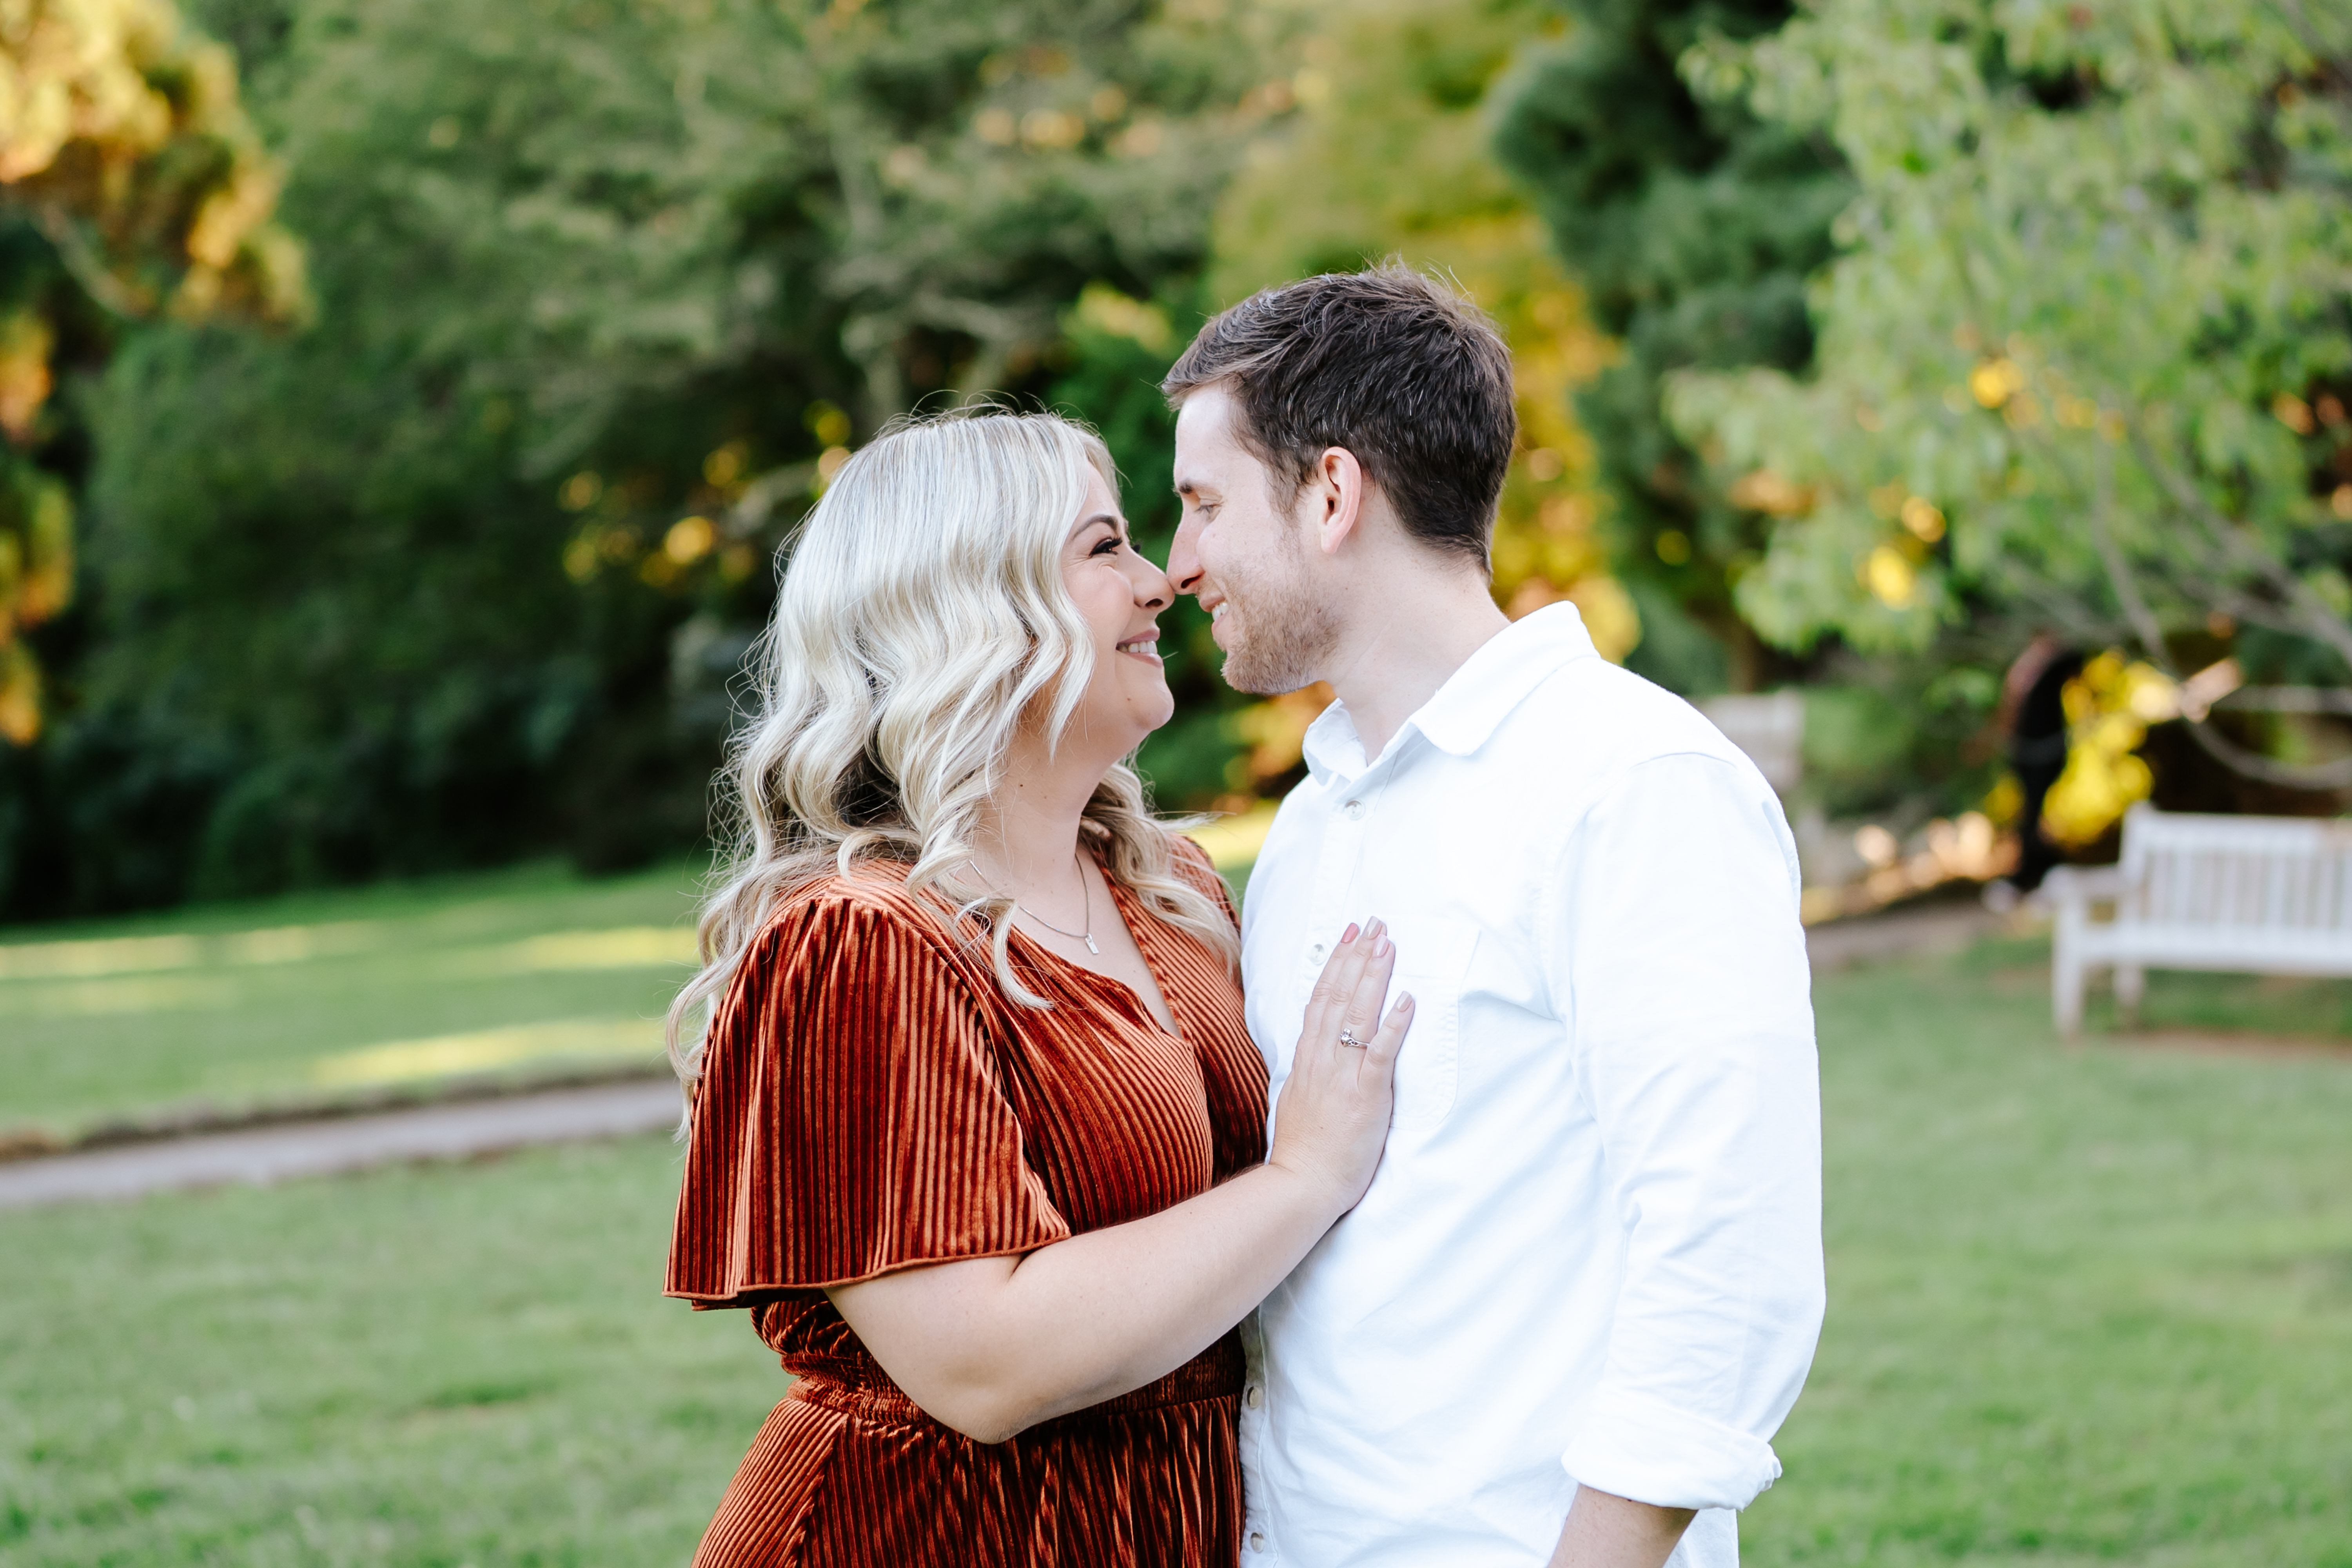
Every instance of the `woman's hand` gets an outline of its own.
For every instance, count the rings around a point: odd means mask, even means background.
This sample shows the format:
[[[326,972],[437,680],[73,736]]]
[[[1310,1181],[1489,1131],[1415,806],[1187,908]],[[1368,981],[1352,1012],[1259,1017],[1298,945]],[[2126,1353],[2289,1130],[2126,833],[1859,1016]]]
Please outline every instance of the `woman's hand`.
[[[1379,921],[1360,934],[1351,926],[1317,985],[1278,1107],[1275,1145],[1266,1163],[1152,1215],[1076,1236],[1023,1256],[972,1258],[917,1268],[827,1289],[835,1308],[891,1377],[931,1416],[982,1442],[998,1442],[1043,1420],[1092,1405],[1154,1381],[1200,1353],[1263,1300],[1369,1186],[1388,1135],[1394,1061],[1412,1016],[1411,998],[1401,998],[1384,1022],[1378,1016],[1393,964],[1393,951]],[[1343,1029],[1365,1045],[1341,1045]]]
[[[1394,964],[1394,949],[1381,921],[1361,930],[1349,926],[1312,991],[1289,1074],[1278,1097],[1274,1143],[1266,1163],[1328,1188],[1340,1214],[1355,1205],[1368,1187],[1383,1152],[1391,1121],[1394,1063],[1412,1017],[1413,998],[1402,995],[1384,1019],[1379,1014]],[[1343,1032],[1361,1044],[1344,1044]]]

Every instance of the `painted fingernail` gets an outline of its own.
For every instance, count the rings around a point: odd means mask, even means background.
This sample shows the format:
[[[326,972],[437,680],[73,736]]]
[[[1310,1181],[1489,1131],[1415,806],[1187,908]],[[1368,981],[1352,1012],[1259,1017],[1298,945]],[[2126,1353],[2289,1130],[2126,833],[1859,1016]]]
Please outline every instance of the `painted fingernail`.
[[[1376,940],[1372,948],[1372,955],[1377,958],[1387,956],[1392,949],[1392,944],[1384,934]]]
[[[1347,928],[1341,939],[1341,945],[1352,943],[1358,937],[1360,929],[1352,921]]]
[[[1392,1010],[1396,1013],[1403,1013],[1411,1010],[1414,1005],[1414,999],[1410,993],[1401,994]]]

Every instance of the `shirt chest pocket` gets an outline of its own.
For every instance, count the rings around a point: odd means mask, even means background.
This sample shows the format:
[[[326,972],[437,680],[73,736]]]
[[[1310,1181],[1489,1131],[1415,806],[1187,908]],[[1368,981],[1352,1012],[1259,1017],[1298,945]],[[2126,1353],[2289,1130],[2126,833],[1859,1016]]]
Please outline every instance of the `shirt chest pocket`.
[[[1390,984],[1390,1001],[1407,992],[1415,998],[1414,1021],[1397,1058],[1392,1128],[1431,1128],[1443,1121],[1455,1103],[1460,1070],[1460,1009],[1479,933],[1474,927],[1410,929],[1400,925],[1391,933],[1398,950],[1398,966]]]

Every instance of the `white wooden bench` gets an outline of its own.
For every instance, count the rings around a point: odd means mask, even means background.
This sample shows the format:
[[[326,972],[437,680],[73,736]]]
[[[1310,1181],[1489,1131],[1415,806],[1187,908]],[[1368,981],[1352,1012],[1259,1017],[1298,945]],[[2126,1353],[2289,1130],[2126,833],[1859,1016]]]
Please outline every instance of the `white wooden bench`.
[[[2116,1000],[2126,1010],[2138,1006],[2147,967],[2297,975],[2352,976],[2352,819],[2311,819],[2169,814],[2141,805],[2126,816],[2121,861],[2113,868],[2057,868],[2043,883],[2054,909],[2053,997],[2057,1026],[2068,1036],[2080,1028],[2086,980],[2095,968],[2112,968]],[[2093,907],[2112,903],[2111,919],[2093,921]]]

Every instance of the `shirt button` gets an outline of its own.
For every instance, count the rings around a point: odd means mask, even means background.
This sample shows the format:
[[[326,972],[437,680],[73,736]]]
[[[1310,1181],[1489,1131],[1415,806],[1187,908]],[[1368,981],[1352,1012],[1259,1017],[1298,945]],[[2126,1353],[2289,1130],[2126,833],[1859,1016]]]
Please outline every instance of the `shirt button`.
[[[1265,1537],[1262,1532],[1253,1531],[1249,1538],[1249,1548],[1254,1552],[1263,1552],[1265,1549]]]
[[[1262,1406],[1264,1400],[1262,1385],[1250,1384],[1245,1391],[1244,1401],[1247,1406],[1254,1409]]]
[[[1343,808],[1344,815],[1351,821],[1360,820],[1366,810],[1365,803],[1360,799],[1347,802]]]
[[[1310,963],[1320,964],[1324,960],[1327,950],[1323,944],[1318,943],[1312,946],[1309,951]]]

